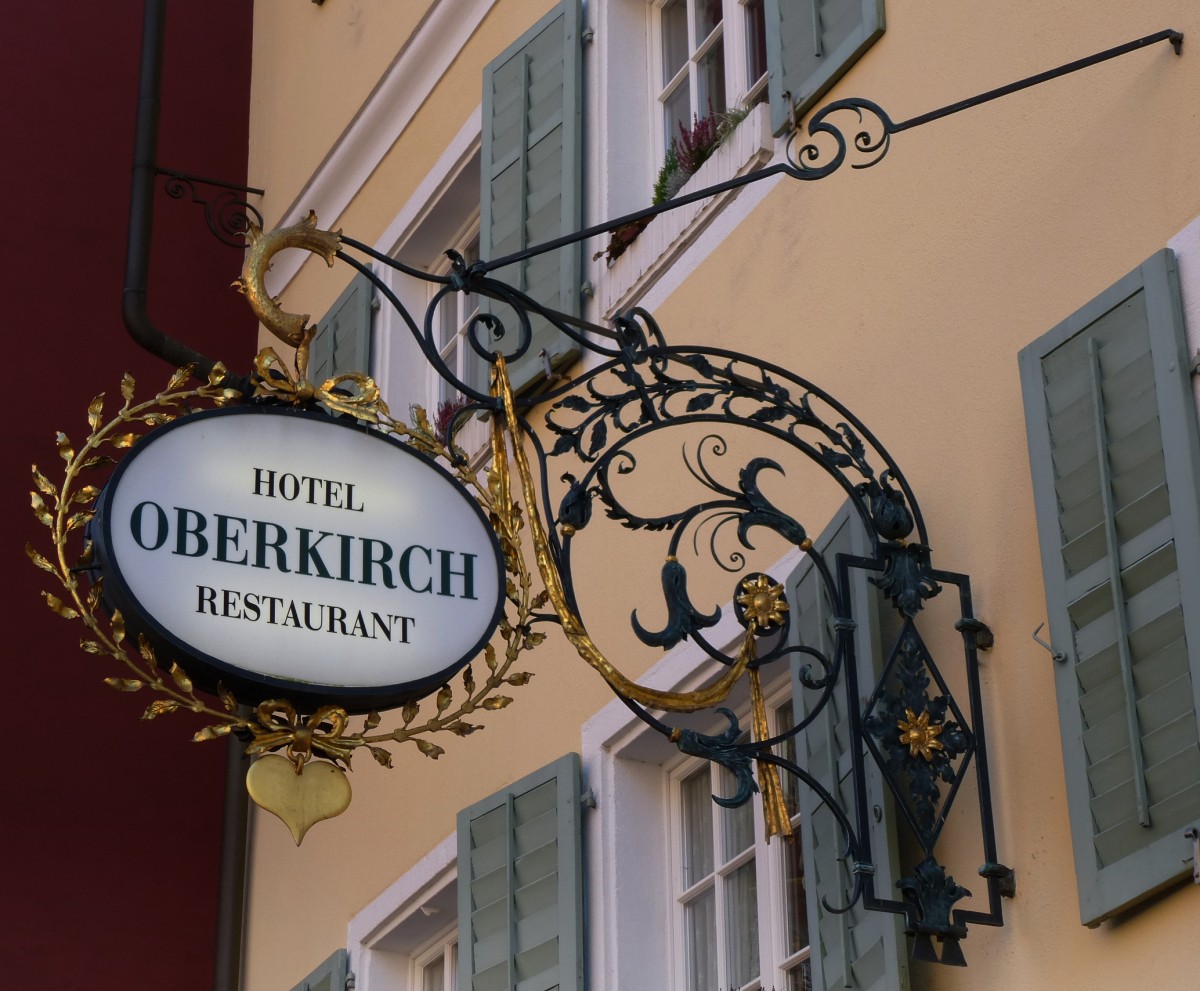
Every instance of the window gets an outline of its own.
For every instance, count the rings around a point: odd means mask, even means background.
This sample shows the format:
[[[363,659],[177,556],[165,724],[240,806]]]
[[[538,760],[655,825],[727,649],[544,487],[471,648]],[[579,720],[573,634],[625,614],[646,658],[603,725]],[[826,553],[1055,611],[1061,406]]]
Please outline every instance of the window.
[[[824,907],[844,905],[854,881],[836,821],[812,791],[784,774],[781,781],[795,835],[764,841],[759,797],[743,809],[726,811],[710,797],[733,792],[722,768],[681,759],[677,750],[615,700],[582,727],[588,786],[596,791],[596,810],[587,817],[589,968],[595,987],[658,987],[671,991],[754,989],[782,991],[908,991],[908,948],[902,915],[866,910],[861,902],[843,914]],[[847,737],[849,715],[842,692],[792,741],[781,744],[781,755],[794,760],[850,808],[854,801]],[[785,576],[796,644],[828,650],[834,618],[811,556],[794,551],[770,570]],[[876,894],[892,898],[900,876],[895,806],[880,773],[867,776],[867,800],[874,811],[869,825]],[[862,685],[882,665],[879,594],[863,569],[851,569],[856,654]],[[640,681],[668,690],[689,691],[709,683],[719,668],[698,645],[684,642],[666,654]],[[809,713],[816,693],[802,687],[799,664],[766,666],[763,673],[769,717],[778,731]],[[837,553],[868,555],[870,541],[857,516],[844,506],[815,543],[833,568]],[[718,625],[708,632],[713,643],[736,644],[743,631],[728,607]],[[661,930],[664,919],[671,920],[671,953],[654,941],[629,936]],[[728,700],[744,725],[748,698]],[[725,729],[722,721],[698,729],[710,733]]]
[[[1091,926],[1130,907],[1190,872],[1191,844],[1182,833],[1200,819],[1200,615],[1186,606],[1200,596],[1200,443],[1191,388],[1175,257],[1169,250],[1158,253],[1019,354],[1051,643],[1064,657],[1054,668],[1082,922]]]
[[[754,102],[765,94],[766,74],[766,32],[762,0],[751,0],[745,4],[730,0],[668,0],[657,9],[659,74],[661,87],[657,97],[663,122],[664,150],[684,131],[690,130],[695,120],[740,104]]]
[[[479,313],[480,299],[472,293],[451,292],[441,299],[434,317],[434,344],[447,367],[463,382],[470,383],[477,378],[476,370],[481,361],[467,339],[468,327],[472,318]],[[430,421],[440,433],[465,398],[430,367],[429,374],[430,382],[428,406]],[[488,442],[487,423],[474,416],[459,421],[454,441],[469,457],[475,459],[486,449]],[[460,254],[468,265],[479,259],[479,221],[476,215],[450,247]],[[433,267],[434,274],[444,275],[450,272],[450,259],[443,257],[439,265]],[[442,287],[433,285],[429,287],[430,302]]]
[[[458,974],[457,939],[457,927],[448,934],[443,935],[428,949],[419,955],[415,960],[416,978],[413,983],[414,991],[456,991]]]
[[[456,864],[456,838],[452,835],[430,851],[369,904],[349,920],[348,939],[353,966],[355,991],[454,991],[457,987],[457,952],[458,938]]]
[[[468,293],[452,293],[442,299],[436,314],[435,346],[446,365],[458,378],[464,380],[469,373],[469,360],[475,357],[465,337],[469,322],[479,311],[478,297]],[[457,240],[452,249],[460,254],[468,265],[479,259],[479,238],[477,218],[470,224],[470,232]],[[431,408],[437,411],[443,404],[458,402],[461,398],[450,384],[435,374],[435,382],[431,394]],[[440,275],[448,274],[452,266],[447,258],[444,264],[434,273]],[[430,300],[441,287],[431,286]]]
[[[784,775],[785,796],[795,832],[793,836],[766,842],[758,796],[739,808],[729,809],[714,804],[712,796],[730,796],[737,790],[732,775],[719,765],[690,760],[672,773],[673,837],[672,864],[678,953],[683,978],[680,987],[688,991],[722,988],[734,991],[776,987],[799,991],[811,989],[807,916],[797,788],[790,776]],[[794,724],[791,694],[785,690],[770,701],[772,732],[780,732]],[[794,741],[787,741],[783,756],[794,756]]]

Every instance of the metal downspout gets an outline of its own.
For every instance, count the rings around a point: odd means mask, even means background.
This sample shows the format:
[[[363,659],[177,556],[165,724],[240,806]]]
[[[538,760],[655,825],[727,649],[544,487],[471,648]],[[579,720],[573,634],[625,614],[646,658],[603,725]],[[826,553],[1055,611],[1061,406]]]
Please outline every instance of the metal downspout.
[[[156,329],[147,313],[149,261],[153,224],[153,201],[157,172],[157,146],[165,17],[165,0],[145,0],[125,275],[122,310],[125,325],[136,344],[175,367],[195,364],[196,375],[206,378],[216,362]],[[226,769],[213,978],[213,991],[238,991],[241,985],[244,902],[247,850],[248,798],[244,782],[247,763],[238,740],[230,740]],[[236,376],[227,376],[231,384],[240,384]]]
[[[122,303],[123,319],[130,334],[141,347],[177,368],[194,363],[197,375],[206,378],[216,362],[158,330],[150,320],[147,310],[147,292],[153,223],[153,202],[157,170],[157,149],[165,10],[165,0],[145,0],[131,189],[125,280]]]

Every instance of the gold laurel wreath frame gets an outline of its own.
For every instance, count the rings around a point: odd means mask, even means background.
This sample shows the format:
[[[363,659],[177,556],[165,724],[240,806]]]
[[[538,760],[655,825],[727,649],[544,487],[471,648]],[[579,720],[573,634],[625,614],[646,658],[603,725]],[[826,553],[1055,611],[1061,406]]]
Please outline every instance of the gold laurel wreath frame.
[[[359,731],[349,733],[350,716],[337,705],[325,705],[305,717],[286,699],[268,699],[250,710],[222,684],[216,686],[220,709],[201,700],[185,670],[173,659],[165,672],[153,646],[139,633],[134,650],[119,609],[102,619],[103,577],[81,590],[77,574],[91,571],[93,548],[85,538],[82,554],[72,563],[68,546],[92,518],[100,487],[82,483],[89,473],[117,463],[104,449],[128,450],[141,437],[136,428],[161,426],[204,405],[218,407],[246,400],[241,391],[224,386],[226,367],[216,364],[206,383],[188,389],[192,367],[177,369],[164,390],[145,402],[134,404],[135,379],[126,372],[121,384],[122,407],[105,423],[103,392],[88,406],[89,437],[77,452],[65,433],[57,433],[57,449],[66,466],[60,488],[33,466],[32,508],[39,521],[51,531],[54,561],[27,543],[26,553],[35,565],[57,579],[66,597],[42,591],[49,608],[64,619],[82,621],[88,632],[80,642],[84,651],[120,662],[126,674],[103,679],[111,687],[127,694],[147,689],[159,696],[142,713],[147,720],[178,711],[190,711],[210,721],[192,736],[197,743],[237,733],[248,738],[247,755],[284,750],[299,775],[314,753],[349,769],[354,750],[365,746],[380,765],[393,767],[389,743],[413,743],[425,756],[436,759],[446,751],[427,737],[442,731],[464,737],[484,728],[465,719],[476,712],[502,710],[514,700],[499,689],[528,684],[532,673],[512,670],[521,654],[545,641],[545,634],[530,629],[534,613],[549,602],[575,652],[618,693],[648,707],[671,712],[692,712],[720,704],[744,674],[750,678],[755,739],[768,738],[761,683],[753,664],[758,629],[776,622],[787,607],[781,585],[742,588],[747,628],[733,664],[708,686],[687,693],[648,689],[625,677],[602,653],[569,605],[538,509],[536,494],[503,356],[496,355],[491,394],[501,401],[491,424],[491,463],[482,482],[461,450],[449,448],[434,432],[423,409],[413,406],[414,424],[396,421],[369,375],[345,372],[316,385],[305,378],[315,328],[307,315],[285,313],[263,286],[272,255],[285,248],[303,248],[333,264],[341,232],[319,230],[313,213],[296,225],[266,234],[251,223],[249,249],[241,277],[232,285],[245,295],[260,323],[295,350],[295,377],[273,348],[264,348],[254,360],[253,398],[310,406],[317,401],[333,412],[351,415],[434,460],[441,459],[485,511],[499,541],[507,572],[505,609],[497,629],[506,646],[500,658],[491,642],[482,651],[488,677],[476,683],[471,662],[462,671],[462,694],[455,706],[455,691],[448,681],[434,696],[435,712],[418,724],[423,698],[402,705],[400,728],[375,733],[382,720],[379,712],[368,712]],[[791,833],[776,766],[759,762],[769,834]],[[521,536],[525,524],[521,507],[513,499],[508,442],[530,519],[532,551],[544,587],[535,594]]]
[[[119,609],[106,617],[102,611],[103,577],[83,589],[78,576],[93,567],[93,547],[83,536],[101,489],[85,481],[94,472],[117,464],[105,451],[128,451],[140,438],[139,428],[156,428],[200,408],[225,406],[245,400],[240,391],[222,386],[227,369],[217,364],[206,383],[188,388],[192,368],[176,370],[164,390],[145,402],[134,403],[135,379],[126,373],[120,386],[123,406],[104,422],[105,393],[97,396],[88,407],[89,436],[78,451],[64,432],[57,433],[57,449],[65,465],[63,483],[57,487],[34,464],[31,503],[36,518],[49,529],[55,553],[49,558],[27,543],[26,554],[37,567],[56,578],[62,593],[42,591],[49,609],[66,620],[81,620],[87,631],[80,642],[84,651],[117,661],[126,670],[103,680],[115,690],[130,693],[147,690],[157,695],[141,715],[148,720],[179,711],[191,711],[209,722],[192,736],[198,743],[238,732],[249,737],[245,753],[253,755],[284,749],[299,772],[314,753],[349,768],[354,749],[366,747],[380,765],[392,767],[392,755],[384,744],[412,742],[425,756],[437,759],[445,750],[428,737],[443,731],[462,737],[484,728],[466,718],[477,712],[503,709],[513,701],[501,688],[528,684],[532,673],[512,670],[521,653],[543,642],[546,634],[530,630],[531,615],[545,604],[548,593],[532,591],[533,580],[521,551],[522,510],[512,499],[506,480],[489,471],[484,483],[466,467],[460,451],[451,452],[435,434],[424,411],[415,407],[412,426],[393,419],[373,380],[360,374],[339,375],[316,385],[292,376],[271,347],[255,358],[254,396],[302,404],[317,400],[339,413],[350,413],[430,458],[441,459],[483,508],[499,539],[507,573],[505,611],[497,628],[505,644],[503,656],[489,643],[481,654],[488,674],[477,683],[471,663],[462,671],[460,692],[447,682],[433,695],[434,712],[418,723],[422,699],[401,706],[399,728],[380,732],[381,714],[368,712],[359,731],[349,732],[350,716],[338,706],[327,704],[305,717],[287,699],[270,699],[249,710],[222,683],[217,685],[218,708],[198,695],[186,670],[174,659],[161,658],[144,636],[130,637]],[[82,538],[82,553],[76,557],[71,548]]]

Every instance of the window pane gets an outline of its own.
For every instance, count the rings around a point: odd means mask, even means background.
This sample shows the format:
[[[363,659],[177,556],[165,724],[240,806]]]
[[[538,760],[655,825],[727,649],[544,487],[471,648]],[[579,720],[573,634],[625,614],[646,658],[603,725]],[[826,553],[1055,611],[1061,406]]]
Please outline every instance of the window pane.
[[[687,991],[712,991],[717,988],[717,961],[715,905],[715,891],[711,888],[685,906],[685,946],[687,977]]]
[[[804,867],[800,834],[797,829],[792,836],[779,838],[783,845],[783,861],[786,920],[787,954],[792,954],[808,946],[810,942],[808,927],[807,904],[805,888]]]
[[[754,845],[754,801],[748,801],[738,808],[721,808],[723,830],[722,857],[723,862],[727,862]],[[737,791],[738,786],[734,775],[724,767],[720,767],[718,773],[719,784],[717,793],[722,797],[732,797]],[[744,738],[738,742],[746,742],[749,738]]]
[[[444,295],[438,304],[436,316],[436,342],[439,350],[442,354],[447,354],[447,346],[454,342],[459,328],[459,295],[453,291]]]
[[[686,62],[689,56],[686,1],[682,0],[670,0],[661,8],[660,15],[662,42],[663,77],[662,84],[666,85]]]
[[[780,775],[784,800],[789,818],[795,818],[799,812],[798,795],[800,784],[796,776],[781,768]],[[775,709],[775,733],[782,733],[794,726],[793,702],[789,701]],[[775,749],[779,756],[794,763],[796,762],[796,738],[793,736],[781,742]]]
[[[811,969],[809,961],[805,960],[795,968],[787,972],[787,991],[812,991]]]
[[[734,989],[744,986],[759,975],[757,902],[755,862],[752,860],[736,870],[725,881],[725,928],[728,982],[725,986]]]
[[[764,0],[747,0],[744,6],[745,13],[748,78],[744,81],[747,89],[767,72],[766,35],[764,8]]]
[[[697,67],[698,103],[697,113],[703,116],[722,111],[726,108],[725,97],[725,71],[723,46],[717,44],[703,57]]]
[[[695,46],[699,47],[703,42],[722,21],[722,0],[696,0],[696,23]]]
[[[681,812],[683,824],[683,885],[686,889],[712,873],[714,868],[711,781],[709,770],[706,765],[681,782]]]
[[[664,100],[664,114],[666,146],[680,138],[680,126],[686,131],[691,130],[692,122],[692,115],[687,78]]]
[[[428,964],[422,969],[422,991],[445,991],[445,961],[444,956],[439,956]]]

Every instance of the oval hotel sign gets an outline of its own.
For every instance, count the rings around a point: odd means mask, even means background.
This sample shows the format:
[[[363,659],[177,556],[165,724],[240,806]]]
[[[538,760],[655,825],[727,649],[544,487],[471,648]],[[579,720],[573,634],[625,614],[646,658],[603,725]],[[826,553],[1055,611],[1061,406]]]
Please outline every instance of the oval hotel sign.
[[[191,675],[211,690],[220,679],[248,702],[281,696],[309,704],[334,703],[352,712],[386,707],[429,694],[483,649],[500,620],[505,584],[503,558],[493,531],[470,494],[440,466],[398,442],[351,420],[275,407],[238,407],[191,414],[147,435],[120,464],[101,496],[91,530],[107,606],[121,609],[130,625],[182,660]]]

